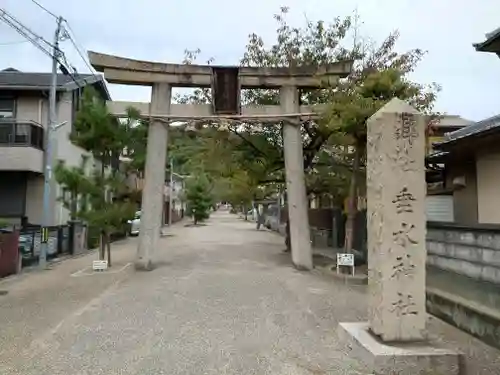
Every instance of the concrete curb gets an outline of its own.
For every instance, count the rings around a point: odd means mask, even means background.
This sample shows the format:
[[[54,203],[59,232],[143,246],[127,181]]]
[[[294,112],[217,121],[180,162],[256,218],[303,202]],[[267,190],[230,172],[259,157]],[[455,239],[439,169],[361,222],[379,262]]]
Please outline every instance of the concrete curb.
[[[336,264],[323,267],[316,267],[322,272],[345,284],[352,285],[368,285],[368,276],[363,274],[355,274],[354,276],[350,274],[337,274],[336,269]]]
[[[489,345],[500,350],[500,313],[493,309],[441,290],[434,288],[426,287],[426,304],[427,312],[437,317],[463,331],[479,339]]]

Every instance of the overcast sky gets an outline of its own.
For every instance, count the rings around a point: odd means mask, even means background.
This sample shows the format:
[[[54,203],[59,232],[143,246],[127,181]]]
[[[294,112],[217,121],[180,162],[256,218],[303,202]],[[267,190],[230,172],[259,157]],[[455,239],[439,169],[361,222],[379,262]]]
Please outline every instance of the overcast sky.
[[[299,25],[306,19],[327,21],[336,17],[352,14],[356,7],[362,21],[362,33],[376,41],[384,39],[392,30],[399,29],[401,36],[397,49],[403,51],[413,48],[427,49],[428,54],[412,77],[420,83],[438,82],[443,87],[435,109],[452,114],[456,114],[472,120],[478,120],[500,113],[500,60],[496,55],[476,52],[471,43],[484,41],[486,33],[500,27],[500,0],[357,0],[254,0],[250,1],[222,0],[36,0],[51,11],[67,19],[75,34],[78,43],[83,49],[135,58],[180,63],[185,49],[201,48],[203,60],[213,56],[218,64],[237,64],[243,53],[249,33],[255,32],[271,42],[275,36],[275,23],[272,16],[283,4],[290,7],[290,24]],[[50,71],[50,59],[29,43],[20,43],[24,38],[0,21],[0,68],[14,67],[22,71]],[[0,6],[12,14],[24,24],[51,42],[55,23],[54,18],[39,8],[30,0],[0,0]],[[150,88],[109,85],[114,100],[149,101]],[[80,72],[88,72],[88,68],[67,40],[61,44],[68,59]]]

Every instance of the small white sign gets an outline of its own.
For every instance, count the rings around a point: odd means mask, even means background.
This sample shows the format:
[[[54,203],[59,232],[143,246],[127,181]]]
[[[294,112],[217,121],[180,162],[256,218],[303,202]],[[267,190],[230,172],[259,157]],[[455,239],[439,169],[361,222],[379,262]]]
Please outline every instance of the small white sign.
[[[340,266],[347,266],[354,267],[354,254],[340,253],[338,254],[337,255],[337,265]]]
[[[339,268],[342,266],[346,266],[351,267],[352,276],[356,275],[355,274],[355,271],[354,254],[343,253],[339,253],[338,255],[337,253],[337,260],[336,271],[338,275],[339,273]]]
[[[94,271],[102,271],[107,270],[108,266],[108,264],[107,260],[94,260],[92,266]]]

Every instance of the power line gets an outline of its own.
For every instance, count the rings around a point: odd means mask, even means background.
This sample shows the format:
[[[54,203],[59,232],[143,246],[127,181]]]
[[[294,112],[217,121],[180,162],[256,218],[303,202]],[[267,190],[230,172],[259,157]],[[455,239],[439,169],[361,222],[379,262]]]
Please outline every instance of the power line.
[[[31,0],[31,1],[47,13],[56,19],[60,18],[57,15],[50,11],[42,5],[37,1],[35,0]]]
[[[69,34],[64,27],[61,34],[61,40],[69,39],[75,49],[85,64],[89,69],[91,74],[96,78],[98,78],[94,71],[92,67],[87,60],[78,45],[76,41],[76,35],[72,29],[70,24],[66,19],[62,18],[70,32]],[[35,0],[30,0],[40,8],[50,15],[56,19],[59,19],[59,16],[49,10],[37,1]],[[69,65],[76,73],[76,69],[68,63],[64,54],[63,57],[67,65]]]
[[[0,19],[15,30],[51,59],[55,58],[64,74],[69,75],[78,87],[80,84],[66,65],[69,65],[64,54],[59,47],[49,42],[24,25],[12,15],[8,13],[5,9],[0,8]],[[54,52],[50,51],[46,46],[50,47]],[[43,42],[46,45],[42,45]]]
[[[53,48],[53,45],[40,36],[35,33],[16,19],[15,17],[8,13],[3,9],[0,8],[0,19],[15,30],[24,37],[45,54],[51,58],[52,58],[52,53],[44,46],[40,42],[44,43],[48,46]]]
[[[92,75],[96,78],[98,78],[89,62],[88,61],[85,57],[78,45],[76,41],[76,37],[74,32],[71,26],[67,20],[65,20],[65,24],[66,24],[70,33],[66,33],[69,38],[70,41],[83,61],[90,71]]]
[[[18,41],[10,42],[0,43],[0,46],[4,46],[15,45],[21,44],[29,42],[28,40],[21,40],[23,41]]]

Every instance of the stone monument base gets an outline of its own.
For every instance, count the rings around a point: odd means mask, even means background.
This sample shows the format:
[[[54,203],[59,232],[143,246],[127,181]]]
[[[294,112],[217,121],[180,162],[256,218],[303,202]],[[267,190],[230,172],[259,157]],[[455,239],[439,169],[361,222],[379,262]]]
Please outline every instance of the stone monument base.
[[[409,343],[393,344],[389,345],[382,342],[370,332],[368,323],[339,323],[339,338],[348,346],[350,354],[361,360],[369,369],[374,375],[390,375],[394,374],[403,375],[460,375],[460,354],[451,350],[440,348],[428,342],[418,343]]]

